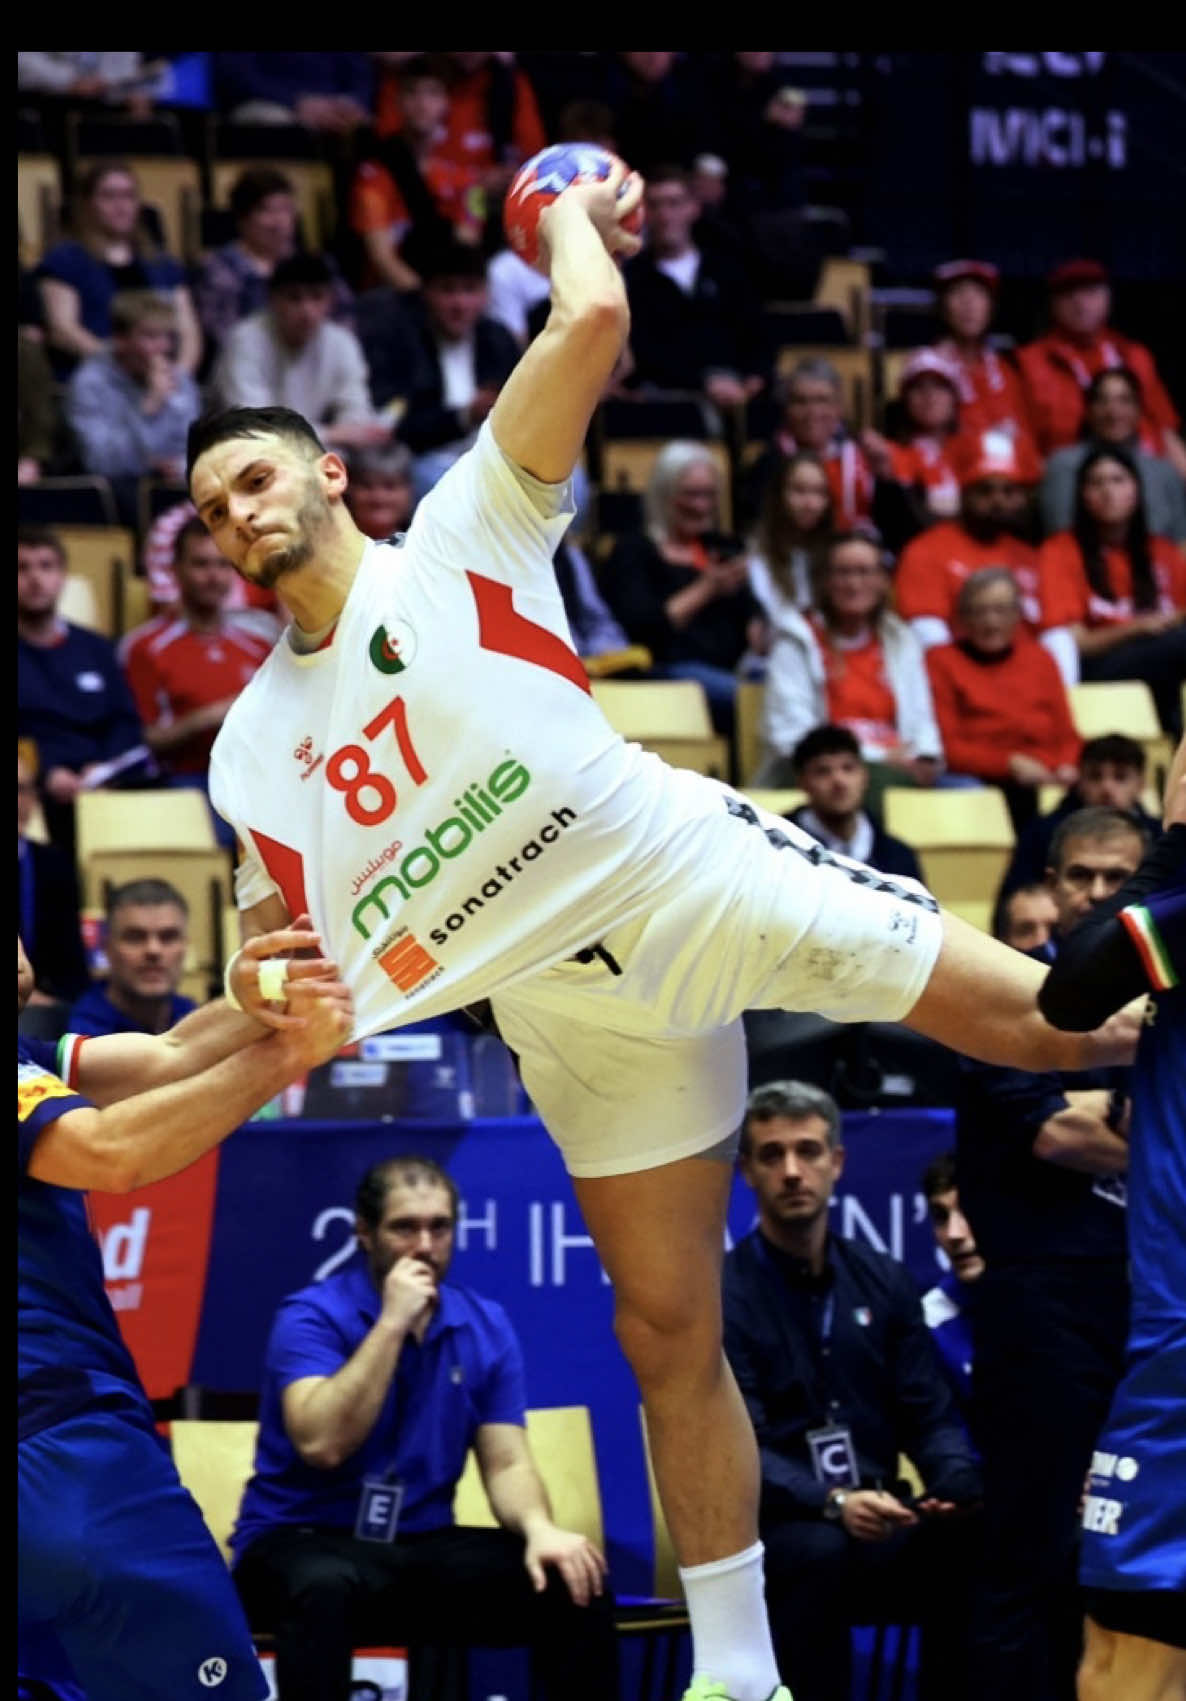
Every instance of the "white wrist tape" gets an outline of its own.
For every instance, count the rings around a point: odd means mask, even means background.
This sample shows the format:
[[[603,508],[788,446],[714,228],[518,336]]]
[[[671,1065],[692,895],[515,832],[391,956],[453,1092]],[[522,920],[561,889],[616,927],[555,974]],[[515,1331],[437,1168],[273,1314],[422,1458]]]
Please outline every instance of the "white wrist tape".
[[[286,999],[285,986],[288,978],[290,965],[287,959],[269,959],[261,960],[259,965],[258,980],[260,995],[267,1003],[282,1002]]]
[[[236,1011],[243,1012],[243,1007],[233,991],[231,978],[233,969],[245,948],[241,947],[232,954],[225,966],[223,980],[224,996],[229,1006]]]

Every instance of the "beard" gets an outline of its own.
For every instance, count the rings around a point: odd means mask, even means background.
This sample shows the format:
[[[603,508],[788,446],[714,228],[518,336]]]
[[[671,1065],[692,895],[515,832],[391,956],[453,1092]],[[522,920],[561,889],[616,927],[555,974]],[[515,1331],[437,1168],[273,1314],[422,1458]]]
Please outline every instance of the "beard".
[[[258,569],[243,574],[252,583],[264,589],[273,589],[280,579],[305,567],[313,558],[319,544],[330,532],[332,521],[330,505],[315,482],[310,479],[296,515],[295,526],[296,536],[286,546],[271,553]]]

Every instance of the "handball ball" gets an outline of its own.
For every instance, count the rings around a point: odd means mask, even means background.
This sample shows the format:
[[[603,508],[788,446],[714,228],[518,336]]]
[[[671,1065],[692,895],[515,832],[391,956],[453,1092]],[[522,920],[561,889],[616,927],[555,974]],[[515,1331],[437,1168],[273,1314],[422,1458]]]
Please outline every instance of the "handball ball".
[[[567,188],[576,183],[598,182],[607,179],[617,159],[611,152],[593,143],[568,143],[550,146],[538,153],[521,167],[508,189],[504,205],[504,223],[510,245],[523,260],[546,275],[547,269],[540,256],[538,226],[540,214]],[[623,227],[635,235],[642,230],[643,219],[641,205],[626,220]]]

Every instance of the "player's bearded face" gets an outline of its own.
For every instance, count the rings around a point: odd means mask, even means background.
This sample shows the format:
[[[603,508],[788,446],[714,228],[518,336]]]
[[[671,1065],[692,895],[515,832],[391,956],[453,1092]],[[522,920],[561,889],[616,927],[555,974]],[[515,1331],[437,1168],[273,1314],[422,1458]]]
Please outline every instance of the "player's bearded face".
[[[332,525],[331,508],[314,474],[310,473],[303,479],[297,509],[291,521],[274,531],[264,530],[261,547],[253,547],[241,567],[243,576],[261,587],[271,589],[283,577],[307,565],[313,558],[321,542],[328,534]]]

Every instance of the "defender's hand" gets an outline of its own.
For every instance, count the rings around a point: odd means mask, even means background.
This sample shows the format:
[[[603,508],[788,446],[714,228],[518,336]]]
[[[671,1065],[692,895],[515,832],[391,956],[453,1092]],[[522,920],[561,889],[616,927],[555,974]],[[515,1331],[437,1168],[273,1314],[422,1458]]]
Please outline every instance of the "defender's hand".
[[[233,959],[229,972],[229,985],[243,1011],[267,1027],[277,1029],[299,1027],[305,1022],[296,988],[306,982],[337,982],[339,974],[337,963],[320,955],[321,940],[308,915],[301,915],[290,927],[259,935],[247,941]],[[266,999],[267,985],[260,987],[260,970],[263,962],[282,960],[284,972],[284,988],[281,998]],[[316,955],[298,960],[289,959],[284,953],[314,950]]]

